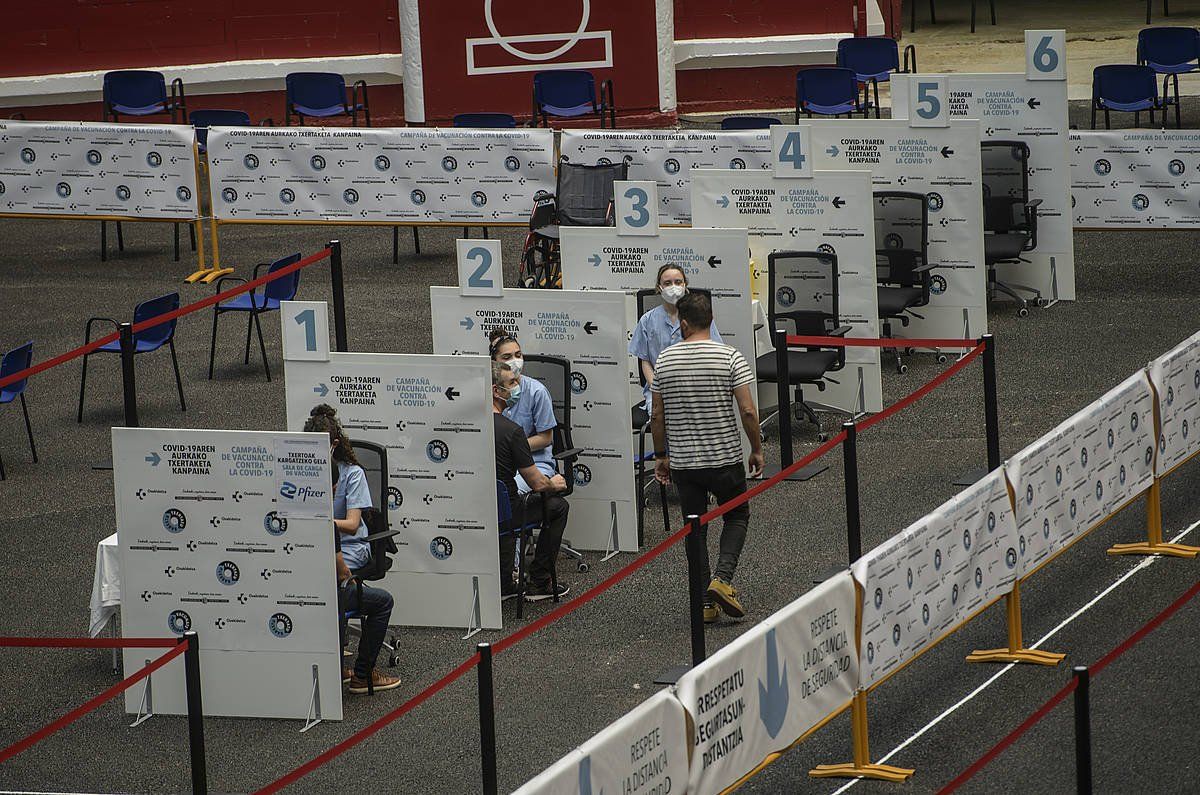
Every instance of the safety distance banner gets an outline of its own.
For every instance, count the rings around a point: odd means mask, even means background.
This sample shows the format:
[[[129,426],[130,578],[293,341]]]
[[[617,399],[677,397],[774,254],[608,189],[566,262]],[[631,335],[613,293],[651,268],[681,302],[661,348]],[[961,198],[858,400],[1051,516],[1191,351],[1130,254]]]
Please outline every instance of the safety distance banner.
[[[979,121],[954,120],[945,128],[910,127],[907,120],[812,120],[810,135],[814,169],[870,169],[875,190],[892,190],[924,193],[927,198],[929,224],[928,247],[929,261],[934,264],[930,304],[915,311],[923,318],[912,317],[909,327],[892,329],[897,337],[976,338],[986,332],[986,269],[984,254]],[[899,225],[910,226],[920,223],[920,216],[899,214],[893,220]]]
[[[1200,447],[1200,332],[1151,362],[1146,370],[1156,392],[1160,427],[1157,455],[1155,459],[1155,477],[1162,477],[1191,457]]]
[[[114,428],[112,432],[115,501],[122,577],[121,627],[128,637],[177,637],[190,630],[200,635],[203,709],[210,716],[305,718],[316,678],[323,695],[323,715],[340,719],[340,653],[332,510],[332,481],[328,439],[324,435],[280,432]],[[187,711],[182,666],[170,665],[152,677],[151,702],[153,712],[181,714]],[[125,670],[131,673],[159,654],[159,650],[125,649]],[[138,712],[146,686],[138,685],[126,692],[126,712]]]
[[[852,571],[863,590],[860,687],[866,689],[880,682],[1000,596],[1010,591],[1017,575],[1017,529],[1003,473],[997,469],[858,560]]]
[[[1048,300],[1075,299],[1070,162],[1068,158],[1069,134],[1067,80],[1028,80],[1024,74],[953,74],[946,75],[950,117],[980,120],[982,141],[1023,141],[1030,149],[1027,177],[1031,199],[1038,199],[1038,247],[1021,255],[1031,262],[1001,265],[1002,271],[1018,282],[1037,288]],[[1011,195],[1020,195],[1013,189],[1020,185],[1020,166],[1016,159],[990,155],[982,162],[985,176],[1006,188]],[[896,74],[891,81],[893,117],[908,118],[910,93],[918,75]]]
[[[671,690],[662,690],[574,750],[516,791],[513,795],[590,795],[594,793],[643,793],[647,795],[686,792],[688,776],[688,734],[684,709]]]
[[[1045,436],[1015,455],[1004,467],[1014,492],[1019,540],[1019,577],[1024,577],[1149,487],[1152,481],[1155,440],[1153,394],[1145,371],[1139,371],[1067,420]]]
[[[692,174],[693,219],[697,227],[720,226],[747,226],[755,296],[761,301],[783,306],[808,293],[810,285],[827,285],[828,277],[812,271],[777,273],[776,296],[769,296],[769,254],[776,251],[818,251],[837,255],[838,324],[851,326],[850,337],[878,338],[879,330],[875,260],[875,238],[870,174],[865,171],[816,171],[811,179],[777,178],[772,171],[698,170]],[[877,348],[846,348],[846,367],[824,378],[825,389],[806,398],[852,413],[882,411],[880,360]],[[820,288],[820,302],[826,301],[829,286]],[[801,268],[816,267],[816,262],[801,261]]]
[[[630,475],[633,466],[629,435],[614,433],[614,429],[629,425],[630,393],[624,384],[628,357],[625,297],[619,293],[562,290],[551,294],[534,290],[507,289],[499,296],[464,296],[456,287],[430,287],[434,351],[441,354],[488,356],[490,331],[499,326],[517,334],[524,355],[558,356],[570,361],[570,422],[574,446],[584,449],[573,468],[574,484],[567,537],[577,549],[637,551],[635,484]]]
[[[675,692],[690,718],[693,727],[691,765],[687,792],[720,794],[779,752],[784,751],[825,719],[846,706],[858,686],[859,669],[855,648],[855,591],[849,571],[829,579],[731,642],[680,678]]]
[[[693,225],[692,196],[690,189],[691,171],[698,169],[762,170],[772,168],[771,137],[767,131],[639,130],[564,130],[560,140],[560,153],[564,161],[583,164],[627,162],[630,180],[653,180],[657,183],[660,221],[663,225]]]
[[[1122,131],[1081,131],[1071,133],[1069,150],[1072,200],[1075,227],[1085,229],[1151,229],[1166,228],[1187,229],[1200,227],[1200,130],[1126,130]]]
[[[209,133],[208,153],[214,217],[223,221],[340,221],[344,222],[492,224],[527,223],[536,191],[555,191],[553,130],[545,129],[505,130],[393,128],[212,128]]]
[[[189,125],[135,125],[94,123],[14,122],[0,121],[0,214],[134,218],[152,220],[193,220],[199,217],[194,131]]]

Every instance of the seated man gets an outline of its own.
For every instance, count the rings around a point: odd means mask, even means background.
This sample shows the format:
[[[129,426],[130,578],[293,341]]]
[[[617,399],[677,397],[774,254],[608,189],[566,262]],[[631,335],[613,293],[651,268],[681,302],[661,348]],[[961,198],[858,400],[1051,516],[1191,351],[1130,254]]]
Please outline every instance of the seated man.
[[[552,576],[568,517],[569,504],[557,493],[567,490],[567,485],[560,473],[548,477],[536,467],[524,429],[501,414],[505,408],[516,404],[520,397],[521,384],[515,372],[506,363],[492,361],[492,389],[497,480],[505,484],[513,510],[513,518],[506,526],[499,528],[501,532],[519,527],[522,519],[518,501],[518,490],[515,477],[518,472],[533,491],[525,497],[525,522],[534,522],[541,519],[544,505],[545,521],[538,539],[525,596],[527,601],[538,601],[567,595],[569,587],[558,582],[557,595],[552,585]],[[516,551],[516,536],[512,532],[500,536],[501,592],[505,597],[513,595],[518,591],[511,574]]]
[[[357,659],[353,668],[342,668],[342,678],[344,683],[348,682],[349,692],[355,694],[368,694],[372,688],[377,691],[397,688],[401,682],[399,677],[386,674],[376,670],[375,663],[385,639],[393,606],[393,598],[387,591],[362,584],[360,603],[357,583],[351,579],[351,572],[345,561],[340,546],[341,534],[335,527],[336,569],[339,586],[338,595],[339,625],[342,648],[347,645],[347,610],[364,617],[362,637],[359,642]],[[372,678],[371,689],[368,685],[368,676]]]

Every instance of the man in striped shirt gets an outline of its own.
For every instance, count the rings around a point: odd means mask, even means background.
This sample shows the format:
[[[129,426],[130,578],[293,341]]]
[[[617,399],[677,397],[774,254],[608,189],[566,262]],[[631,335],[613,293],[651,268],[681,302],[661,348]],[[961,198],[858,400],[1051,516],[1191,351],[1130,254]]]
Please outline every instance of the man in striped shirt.
[[[746,472],[742,465],[738,418],[752,449],[747,462],[751,477],[761,474],[763,463],[758,416],[751,391],[754,385],[753,372],[742,355],[734,348],[711,340],[712,309],[709,297],[698,293],[687,293],[677,303],[682,341],[661,352],[651,387],[653,406],[651,425],[656,453],[655,477],[662,483],[675,482],[684,516],[704,514],[710,492],[722,504],[746,492]],[[748,530],[749,505],[744,503],[724,515],[717,566],[710,581],[706,525],[700,529],[705,551],[702,574],[709,583],[703,617],[710,623],[718,618],[718,607],[733,618],[746,614],[731,583]]]

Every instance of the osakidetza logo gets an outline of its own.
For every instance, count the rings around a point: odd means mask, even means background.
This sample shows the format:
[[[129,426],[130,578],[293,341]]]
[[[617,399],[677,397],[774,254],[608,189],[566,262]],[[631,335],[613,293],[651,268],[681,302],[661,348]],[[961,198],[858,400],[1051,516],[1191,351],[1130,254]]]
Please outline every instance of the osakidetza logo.
[[[302,502],[306,502],[309,499],[320,499],[324,497],[327,492],[323,489],[319,489],[308,486],[298,486],[288,481],[284,481],[281,485],[279,491],[280,495],[286,499]]]

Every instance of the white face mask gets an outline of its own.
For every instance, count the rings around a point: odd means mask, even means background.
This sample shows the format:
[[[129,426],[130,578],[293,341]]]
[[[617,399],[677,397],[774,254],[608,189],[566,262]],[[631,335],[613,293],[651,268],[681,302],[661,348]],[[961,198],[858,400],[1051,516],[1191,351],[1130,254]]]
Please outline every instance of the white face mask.
[[[519,376],[523,368],[524,362],[523,358],[519,357],[515,357],[507,361],[507,363],[512,371]]]
[[[679,285],[671,285],[666,287],[662,288],[661,293],[665,302],[674,306],[677,302],[686,292],[686,287]]]

